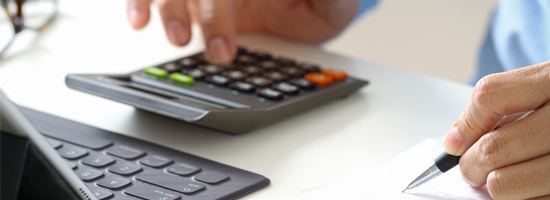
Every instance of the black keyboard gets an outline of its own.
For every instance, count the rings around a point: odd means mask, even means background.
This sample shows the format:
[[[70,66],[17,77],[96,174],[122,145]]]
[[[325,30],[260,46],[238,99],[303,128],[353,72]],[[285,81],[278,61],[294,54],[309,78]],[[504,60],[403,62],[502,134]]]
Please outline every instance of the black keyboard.
[[[184,200],[235,199],[269,185],[270,181],[263,176],[185,153],[136,139],[57,117],[22,107],[22,110],[39,132],[46,136],[48,141],[66,161],[80,179],[85,182],[88,187],[98,199],[128,200],[133,199],[169,200],[178,199]]]
[[[142,109],[189,122],[235,134],[245,133],[251,130],[288,117],[303,111],[350,94],[369,82],[350,76],[346,72],[328,67],[324,69],[319,65],[308,62],[301,62],[285,57],[277,57],[262,51],[249,51],[243,48],[239,48],[238,55],[232,64],[226,65],[216,65],[207,63],[202,53],[166,62],[124,75],[99,75],[71,74],[67,76],[66,82],[69,87],[132,105]]]

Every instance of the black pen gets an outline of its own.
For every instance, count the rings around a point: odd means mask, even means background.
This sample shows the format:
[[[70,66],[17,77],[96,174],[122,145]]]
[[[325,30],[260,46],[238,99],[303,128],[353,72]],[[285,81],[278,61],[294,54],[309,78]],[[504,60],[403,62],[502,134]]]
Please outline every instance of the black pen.
[[[419,176],[410,183],[407,187],[407,188],[402,191],[402,193],[406,191],[414,188],[446,172],[458,165],[461,156],[455,156],[451,155],[446,152],[442,152],[434,161],[435,162]]]

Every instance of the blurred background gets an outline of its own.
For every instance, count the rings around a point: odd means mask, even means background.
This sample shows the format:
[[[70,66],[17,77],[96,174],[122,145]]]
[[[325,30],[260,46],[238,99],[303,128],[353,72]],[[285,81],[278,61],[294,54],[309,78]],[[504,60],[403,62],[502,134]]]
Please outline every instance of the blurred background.
[[[341,35],[325,44],[324,49],[339,54],[371,61],[393,67],[459,82],[466,83],[475,69],[479,51],[493,12],[497,4],[497,0],[470,0],[452,1],[430,0],[414,1],[392,0],[381,0],[377,6],[353,22]]]

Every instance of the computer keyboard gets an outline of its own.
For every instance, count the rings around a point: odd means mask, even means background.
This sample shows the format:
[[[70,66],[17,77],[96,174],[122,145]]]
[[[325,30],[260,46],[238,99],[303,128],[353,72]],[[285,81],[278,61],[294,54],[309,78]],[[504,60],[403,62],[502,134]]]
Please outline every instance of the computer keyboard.
[[[132,105],[142,109],[189,122],[235,134],[244,133],[254,129],[289,117],[303,111],[350,94],[369,82],[350,76],[344,71],[318,65],[310,62],[299,62],[291,58],[274,56],[263,51],[250,51],[244,48],[239,48],[235,61],[228,65],[219,65],[209,64],[201,53],[163,63],[124,75],[99,75],[71,74],[67,76],[66,82],[69,87]]]
[[[56,149],[60,156],[64,158],[69,166],[88,187],[98,199],[126,200],[135,199],[169,200],[178,199],[184,200],[235,199],[264,187],[270,183],[269,179],[259,175],[182,152],[100,129],[43,113],[29,109],[23,108],[21,109],[37,129],[45,136],[52,147]]]

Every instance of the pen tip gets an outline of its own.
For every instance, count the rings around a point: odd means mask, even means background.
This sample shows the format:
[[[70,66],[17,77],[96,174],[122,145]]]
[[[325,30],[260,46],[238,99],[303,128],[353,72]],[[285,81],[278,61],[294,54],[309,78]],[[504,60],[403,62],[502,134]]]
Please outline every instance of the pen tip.
[[[409,189],[409,187],[405,188],[402,192],[403,193]]]

